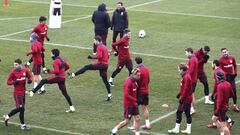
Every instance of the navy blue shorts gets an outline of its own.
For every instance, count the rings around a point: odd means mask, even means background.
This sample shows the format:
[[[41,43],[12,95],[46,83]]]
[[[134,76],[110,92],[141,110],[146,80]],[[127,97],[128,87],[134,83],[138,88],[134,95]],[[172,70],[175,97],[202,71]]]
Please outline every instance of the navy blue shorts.
[[[139,115],[139,110],[137,106],[135,107],[124,107],[124,118],[127,119],[131,119],[132,115],[133,116]]]

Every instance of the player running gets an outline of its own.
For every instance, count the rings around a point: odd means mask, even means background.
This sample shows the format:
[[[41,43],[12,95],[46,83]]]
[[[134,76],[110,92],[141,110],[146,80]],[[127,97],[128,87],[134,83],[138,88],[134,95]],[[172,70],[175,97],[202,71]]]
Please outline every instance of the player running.
[[[19,117],[21,126],[21,130],[31,130],[25,124],[24,118],[25,106],[25,99],[26,83],[26,79],[28,84],[29,84],[33,81],[32,80],[29,70],[21,66],[22,62],[20,59],[16,59],[14,62],[14,68],[11,72],[8,77],[7,84],[9,85],[13,85],[14,87],[14,98],[16,106],[16,108],[10,111],[10,113],[3,115],[3,119],[5,123],[6,126],[8,126],[8,120],[13,116],[19,112]]]

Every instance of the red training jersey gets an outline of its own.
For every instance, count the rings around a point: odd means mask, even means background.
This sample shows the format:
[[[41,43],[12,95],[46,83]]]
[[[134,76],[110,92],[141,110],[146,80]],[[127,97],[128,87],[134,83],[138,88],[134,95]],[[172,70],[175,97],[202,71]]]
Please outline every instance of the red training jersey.
[[[233,95],[232,87],[230,83],[226,81],[222,82],[220,82],[217,87],[217,97],[216,106],[215,113],[219,113],[221,109],[222,110],[228,110],[229,106],[229,97],[230,99]]]
[[[139,88],[140,86],[140,93],[143,94],[148,94],[149,92],[149,86],[148,86],[150,81],[150,77],[149,70],[143,65],[138,65],[137,67],[140,71],[141,74],[140,79],[140,83],[141,81]]]
[[[238,71],[236,61],[234,56],[228,56],[227,58],[223,57],[222,56],[219,60],[220,64],[220,68],[227,74],[238,74]]]
[[[182,79],[180,85],[181,85],[180,90],[178,94],[179,95],[179,99],[180,99],[185,103],[191,104],[192,102],[192,97],[193,99],[192,95],[193,91],[192,90],[192,81],[191,77],[189,73],[185,73],[182,77]]]
[[[99,44],[97,47],[97,51],[95,52],[97,52],[97,56],[92,56],[92,59],[98,59],[98,63],[107,64],[108,64],[109,56],[107,47],[103,44]]]
[[[131,58],[129,50],[129,38],[125,37],[122,38],[116,42],[113,43],[112,46],[113,49],[118,52],[118,61],[121,61],[130,60]]]
[[[125,108],[130,107],[135,107],[139,106],[137,104],[137,90],[138,86],[137,82],[133,79],[135,78],[129,77],[124,81],[124,96],[123,103]]]
[[[43,48],[40,42],[33,42],[31,46],[31,50],[33,51],[27,53],[28,55],[32,55],[33,63],[36,64],[42,64],[42,55],[41,57],[42,52],[42,48]]]
[[[197,58],[193,55],[188,61],[188,71],[191,77],[193,83],[196,83],[198,78],[198,62]]]
[[[28,80],[32,80],[29,70],[25,68],[21,68],[19,71],[15,70],[15,69],[11,71],[11,72],[8,77],[7,82],[8,85],[14,85],[14,95],[25,95],[26,87],[25,88],[27,78]]]
[[[225,74],[223,70],[222,69],[218,67],[218,69],[217,67],[214,71],[214,76],[213,74],[214,78],[214,87],[212,92],[212,96],[215,96],[217,92],[217,85],[219,84],[219,80],[217,78],[216,73],[219,72],[223,72],[221,73]]]
[[[198,73],[203,73],[204,71],[204,64],[208,61],[204,60],[203,55],[204,57],[204,54],[202,48],[199,49],[194,52],[194,54],[196,57],[198,61]]]
[[[47,34],[48,28],[48,26],[44,23],[40,23],[36,26],[35,27],[34,29],[33,29],[31,33],[35,33],[33,32],[37,33],[38,37],[38,40],[43,46],[44,38],[48,37],[48,32]]]
[[[66,79],[65,78],[65,71],[67,71],[70,67],[66,60],[62,59],[61,57],[57,57],[52,63],[53,67],[53,70],[51,70],[47,73],[51,74],[55,74],[55,77],[58,77]]]

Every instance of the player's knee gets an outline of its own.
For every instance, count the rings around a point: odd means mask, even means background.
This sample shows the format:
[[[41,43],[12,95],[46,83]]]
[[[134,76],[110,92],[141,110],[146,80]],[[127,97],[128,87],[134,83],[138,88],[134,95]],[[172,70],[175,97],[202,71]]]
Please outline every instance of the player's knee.
[[[89,65],[85,65],[84,68],[84,70],[86,70],[90,69],[92,65],[90,63]]]
[[[137,116],[136,115],[134,119],[135,121],[136,122],[140,122],[140,116],[138,115]]]
[[[40,83],[45,83],[49,80],[46,79],[42,79]]]
[[[221,127],[222,131],[226,134],[224,135],[230,135],[230,131],[226,125],[227,124],[225,124],[221,122]]]

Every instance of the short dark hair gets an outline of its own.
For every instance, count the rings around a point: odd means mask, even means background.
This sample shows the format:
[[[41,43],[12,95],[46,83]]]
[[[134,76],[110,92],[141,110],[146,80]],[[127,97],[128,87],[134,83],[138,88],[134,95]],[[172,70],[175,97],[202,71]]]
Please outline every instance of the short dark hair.
[[[204,46],[203,50],[204,49],[206,51],[210,52],[210,47],[208,46]]]
[[[141,64],[142,62],[142,58],[141,57],[137,57],[136,56],[135,61],[137,64]]]
[[[187,71],[188,68],[186,64],[179,64],[178,66],[180,70]]]
[[[22,64],[22,63],[21,59],[17,59],[13,62],[15,63]]]
[[[219,71],[216,73],[216,76],[220,81],[225,79],[225,77],[223,76],[225,76],[223,72]]]
[[[131,29],[126,29],[128,28],[124,29],[124,33],[132,32],[129,30]]]
[[[59,57],[60,53],[59,49],[52,49],[51,51],[53,55],[57,57],[58,55]]]
[[[117,4],[121,4],[119,5],[123,6],[123,2],[117,2]]]
[[[40,16],[39,18],[39,22],[42,22],[47,20],[48,19],[44,16]]]
[[[100,42],[102,42],[102,38],[101,37],[97,35],[97,36],[94,37],[94,39]]]
[[[221,51],[225,50],[229,50],[226,48],[221,48]]]
[[[214,60],[213,63],[214,64],[217,66],[220,66],[220,62],[218,60]]]
[[[191,48],[186,48],[185,51],[193,53],[193,49]]]

